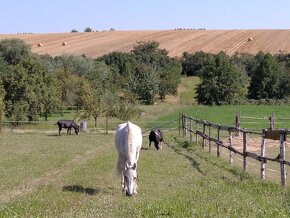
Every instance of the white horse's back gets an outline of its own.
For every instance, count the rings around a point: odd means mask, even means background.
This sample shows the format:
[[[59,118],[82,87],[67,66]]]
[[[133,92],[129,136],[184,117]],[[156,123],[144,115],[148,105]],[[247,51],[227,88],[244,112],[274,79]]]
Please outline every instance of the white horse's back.
[[[142,145],[142,133],[140,127],[128,121],[129,122],[121,124],[117,127],[116,131],[115,144],[117,149],[119,153],[120,154],[127,157],[127,160],[129,165],[133,164],[139,160],[137,159],[136,161],[136,154],[137,150],[140,150]]]
[[[118,154],[117,171],[120,176],[123,173],[128,169],[133,169],[136,174],[137,162],[139,158],[139,154],[142,144],[142,133],[140,127],[128,121],[127,123],[120,124],[117,128],[116,130],[115,143]],[[128,194],[131,195],[131,193]]]

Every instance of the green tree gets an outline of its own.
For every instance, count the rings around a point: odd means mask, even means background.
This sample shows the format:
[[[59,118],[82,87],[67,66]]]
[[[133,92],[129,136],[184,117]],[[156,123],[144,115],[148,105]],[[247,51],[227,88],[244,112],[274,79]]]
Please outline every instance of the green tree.
[[[281,87],[283,75],[282,76],[282,71],[280,66],[276,61],[271,54],[267,53],[267,54],[263,56],[260,60],[260,63],[256,69],[251,76],[251,80],[249,88],[249,98],[252,99],[280,99],[284,96],[281,96],[281,90],[279,90],[284,88],[282,87]]]
[[[213,54],[206,53],[202,51],[200,51],[193,54],[190,54],[186,52],[183,53],[182,60],[182,75],[193,76],[198,76],[201,74],[202,70],[203,67],[205,66],[212,55]]]
[[[88,81],[90,81],[92,88],[93,92],[91,98],[87,99],[84,109],[84,112],[82,116],[84,118],[93,117],[95,122],[95,127],[97,127],[98,117],[105,115],[106,115],[106,111],[109,108],[107,103],[106,98],[107,93],[113,92],[114,93],[118,93],[116,86],[116,84],[114,84],[110,69],[110,67],[106,65],[103,61],[96,60],[94,70],[87,73],[85,76]]]
[[[55,57],[53,62],[54,66],[55,69],[59,69],[63,68],[65,70],[80,76],[88,73],[94,69],[94,61],[85,57],[81,56],[65,55],[61,55],[63,56],[59,56]]]
[[[115,89],[117,85],[118,86],[120,90],[126,88],[129,76],[130,75],[135,71],[135,69],[139,63],[137,61],[135,56],[130,53],[114,52],[108,54],[103,56],[96,61],[103,62],[110,68],[111,75],[110,73],[110,77],[111,86],[113,85]]]
[[[77,110],[80,110],[85,108],[89,104],[93,101],[95,100],[94,97],[94,90],[91,85],[89,81],[84,77],[78,77],[75,82],[74,90],[75,92],[75,96],[76,96],[74,104],[77,108]]]
[[[176,95],[177,93],[177,89],[178,85],[180,82],[180,72],[182,71],[182,67],[181,62],[175,59],[169,59],[168,62],[160,72],[159,74],[158,87],[158,93],[161,100],[165,99],[165,96],[168,95]]]
[[[45,74],[43,80],[44,84],[41,89],[41,94],[39,97],[39,103],[41,106],[40,116],[44,117],[47,122],[48,118],[48,115],[58,110],[59,109],[59,105],[61,105],[61,100],[60,90],[58,86],[57,87],[57,82],[55,74],[50,74],[52,75]]]
[[[230,59],[231,63],[234,65],[246,75],[248,76],[252,75],[254,70],[256,69],[258,65],[257,60],[258,59],[254,57],[256,56],[246,53],[235,53]],[[262,53],[259,54],[262,55]]]
[[[0,133],[1,135],[2,127],[2,122],[4,114],[4,109],[5,109],[4,105],[4,101],[5,91],[3,85],[1,77],[0,80]]]
[[[14,65],[19,64],[19,63],[30,55],[31,55],[30,47],[22,40],[18,39],[4,39],[0,41],[0,57],[1,57],[9,64]]]
[[[142,76],[142,75],[138,77],[141,79],[148,79],[144,82],[144,86],[139,86],[144,88],[138,92],[133,92],[141,94],[142,93],[141,100],[147,104],[153,103],[156,94],[159,94],[160,99],[164,99],[166,94],[170,94],[174,95],[177,91],[177,87],[180,81],[181,72],[182,68],[180,62],[175,59],[168,56],[168,52],[164,49],[159,49],[159,43],[155,41],[151,41],[147,42],[140,42],[133,48],[132,52],[135,56],[140,66],[139,71],[143,68],[146,71],[150,70],[153,72],[144,74],[144,70],[141,70],[146,77]],[[146,83],[151,87],[149,91],[146,92]],[[158,86],[156,91],[155,86]],[[143,67],[146,66],[147,70]],[[146,97],[146,99],[142,99],[142,98]]]
[[[5,106],[6,110],[5,109],[5,114],[9,119],[14,121],[25,120],[27,119],[28,110],[29,106],[26,100],[27,98],[26,92],[27,86],[27,79],[28,75],[26,70],[22,67],[19,65],[12,69],[9,73],[2,74],[2,79],[4,88],[6,92],[4,99]]]
[[[129,79],[128,83],[128,87],[127,89],[132,93],[134,93],[136,99],[145,104],[153,104],[155,101],[156,96],[158,93],[158,82],[156,78],[158,78],[157,71],[154,69],[152,69],[146,65],[139,65],[135,72],[133,72]]]
[[[68,70],[66,70],[62,68],[63,69],[60,69],[55,72],[57,80],[57,86],[60,92],[60,96],[61,102],[59,106],[60,111],[61,109],[61,114],[63,114],[63,111],[67,108],[73,108],[76,101],[77,95],[76,97],[76,92],[75,88],[77,79],[78,81],[78,76]]]
[[[228,57],[223,53],[219,53],[214,57],[210,59],[208,63],[205,67],[201,75],[201,82],[198,86],[196,91],[197,93],[197,100],[199,104],[214,105],[233,104],[238,102],[244,99],[246,94],[246,86],[245,79],[240,71],[234,66],[230,63]]]
[[[45,116],[47,120],[48,113],[51,113],[55,108],[57,104],[58,99],[57,92],[54,88],[55,83],[53,82],[51,77],[47,74],[44,67],[40,63],[38,59],[34,58],[28,58],[20,62],[22,63],[14,67],[14,69],[2,77],[4,88],[7,94],[6,94],[4,99],[6,106],[6,114],[9,119],[24,119],[25,115],[29,120],[36,120],[40,116]]]

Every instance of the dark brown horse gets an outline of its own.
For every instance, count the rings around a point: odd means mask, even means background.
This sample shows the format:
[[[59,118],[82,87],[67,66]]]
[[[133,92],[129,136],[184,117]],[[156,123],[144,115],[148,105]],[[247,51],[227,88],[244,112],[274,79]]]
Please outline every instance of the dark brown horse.
[[[63,128],[67,128],[67,134],[71,134],[71,129],[74,128],[76,136],[77,135],[79,134],[79,127],[76,122],[75,122],[71,120],[59,120],[57,123],[57,124],[59,128],[59,135],[61,135],[61,133],[60,133],[62,129]]]

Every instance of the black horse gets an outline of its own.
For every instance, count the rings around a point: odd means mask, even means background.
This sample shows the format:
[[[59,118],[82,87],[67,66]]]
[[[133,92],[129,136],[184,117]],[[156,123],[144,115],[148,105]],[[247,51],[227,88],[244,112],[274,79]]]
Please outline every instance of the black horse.
[[[163,132],[159,129],[154,129],[156,130],[152,130],[149,135],[149,149],[151,145],[151,142],[154,142],[154,144],[157,150],[162,149],[163,136]]]
[[[63,128],[67,128],[67,134],[71,134],[71,129],[74,128],[76,136],[77,135],[79,134],[79,127],[76,122],[75,122],[71,120],[59,120],[57,123],[57,124],[59,128],[59,135],[61,135],[61,133],[60,133],[62,129]]]

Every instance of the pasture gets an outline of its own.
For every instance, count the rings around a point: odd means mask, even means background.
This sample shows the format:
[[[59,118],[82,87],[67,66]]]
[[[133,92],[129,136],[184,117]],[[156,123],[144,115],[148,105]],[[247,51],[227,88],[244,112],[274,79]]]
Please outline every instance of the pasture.
[[[255,176],[242,172],[241,168],[233,167],[225,160],[209,154],[198,145],[178,136],[178,130],[165,132],[165,144],[162,150],[157,152],[155,148],[147,149],[149,142],[147,136],[144,140],[138,167],[138,194],[128,198],[121,191],[120,180],[115,175],[115,166],[117,158],[117,153],[114,147],[114,136],[113,132],[107,135],[93,131],[87,133],[57,136],[57,126],[52,126],[50,131],[20,132],[5,130],[1,136],[0,147],[0,217],[163,217],[278,217],[290,217],[290,200],[289,189],[268,181],[262,181]],[[230,119],[231,115],[227,113],[228,118],[220,111],[223,107],[192,107],[178,105],[170,108],[165,104],[161,104],[156,107],[143,107],[148,115],[146,123],[146,117],[139,118],[135,123],[140,125],[144,130],[174,119],[182,111],[190,111],[201,115],[207,113],[208,118],[220,118],[220,123]],[[161,115],[166,108],[169,114]]]
[[[52,115],[47,122],[41,121],[12,130],[5,127],[3,133],[0,137],[0,217],[178,217],[286,217],[290,216],[290,194],[289,185],[285,188],[281,187],[278,182],[261,181],[256,168],[252,168],[249,174],[242,171],[242,167],[234,161],[235,166],[231,166],[227,158],[217,158],[215,154],[210,154],[199,145],[178,136],[178,130],[169,131],[164,134],[165,145],[161,151],[157,152],[153,145],[148,151],[149,139],[145,136],[138,166],[138,194],[130,198],[125,196],[121,191],[120,179],[116,177],[115,172],[117,153],[114,147],[114,128],[123,121],[109,118],[109,134],[105,135],[101,129],[105,127],[104,118],[100,118],[97,130],[93,126],[93,120],[88,120],[89,133],[68,136],[65,131],[59,137],[56,123],[60,115]],[[197,83],[196,78],[182,79],[178,102],[183,104],[175,104],[159,103],[155,106],[139,106],[140,111],[145,111],[145,116],[136,117],[132,121],[141,126],[143,131],[157,126],[164,125],[162,129],[173,128],[179,126],[177,120],[180,112],[196,118],[207,120],[225,125],[234,125],[236,111],[241,111],[242,116],[254,116],[259,117],[270,116],[274,110],[276,117],[290,117],[289,106],[285,105],[269,106],[239,105],[212,107],[196,105],[192,100],[194,93],[188,91],[192,87],[190,82]],[[241,127],[260,129],[268,127],[268,121],[241,120]],[[290,122],[286,120],[275,123],[277,128],[290,128]],[[61,118],[70,119],[75,116],[68,111]]]

